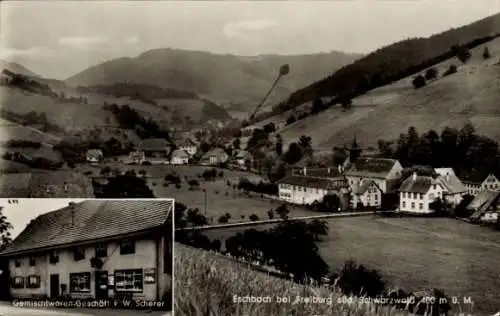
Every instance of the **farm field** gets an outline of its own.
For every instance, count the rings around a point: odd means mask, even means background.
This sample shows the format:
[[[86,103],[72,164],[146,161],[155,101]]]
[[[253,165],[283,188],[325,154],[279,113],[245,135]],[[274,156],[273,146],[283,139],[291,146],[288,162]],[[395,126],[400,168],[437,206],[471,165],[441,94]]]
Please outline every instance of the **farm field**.
[[[340,269],[346,260],[351,259],[380,271],[389,284],[402,287],[407,290],[419,290],[431,287],[442,288],[448,296],[455,296],[460,300],[470,296],[474,302],[474,311],[490,315],[500,310],[500,295],[498,291],[500,287],[500,267],[498,263],[500,259],[500,234],[489,229],[450,219],[424,218],[386,218],[368,216],[353,218],[340,218],[327,220],[330,233],[318,244],[322,256],[333,270]],[[209,237],[222,239],[244,229],[233,228],[229,230],[218,230],[205,232]],[[259,225],[259,229],[265,228]]]
[[[207,218],[212,220],[215,225],[219,217],[227,213],[232,214],[229,223],[244,221],[249,221],[248,217],[253,214],[257,215],[261,219],[268,219],[267,213],[269,209],[276,208],[282,204],[278,201],[248,197],[240,193],[233,189],[232,185],[237,184],[240,178],[244,177],[256,183],[262,178],[257,175],[239,171],[234,171],[223,169],[216,169],[223,172],[223,177],[215,179],[214,181],[202,181],[198,176],[205,170],[211,169],[211,167],[199,166],[182,166],[162,165],[140,166],[135,165],[107,164],[107,166],[120,168],[122,170],[133,170],[137,172],[142,169],[147,172],[147,181],[155,197],[172,198],[190,208],[198,208],[203,214],[205,211],[205,194],[201,189],[206,189],[207,201]],[[177,189],[174,184],[170,184],[167,188],[163,185],[165,176],[174,172],[179,175],[182,181],[181,188]],[[92,171],[94,175],[98,175],[104,165],[86,165],[77,167],[81,172]],[[303,216],[312,215],[309,210],[298,207],[290,209],[290,216]],[[189,190],[187,183],[191,179],[197,179],[200,183],[200,188],[196,190]],[[231,181],[231,186],[228,186],[227,181]]]
[[[352,109],[344,112],[337,105],[319,114],[294,123],[278,131],[283,137],[285,146],[294,141],[304,134],[312,137],[313,147],[328,148],[338,146],[351,141],[355,133],[359,143],[363,146],[377,146],[377,139],[393,139],[407,131],[408,127],[415,126],[418,132],[424,132],[430,129],[441,130],[447,126],[460,128],[469,120],[479,132],[500,141],[500,116],[498,87],[500,83],[500,38],[472,49],[472,58],[464,64],[454,58],[435,65],[439,72],[438,79],[428,82],[427,86],[417,90],[413,88],[411,81],[414,76],[400,80],[391,84],[371,91],[364,95],[354,99]],[[452,63],[458,67],[458,72],[446,77],[441,76]],[[482,55],[485,45],[489,48],[493,58],[483,60]]]

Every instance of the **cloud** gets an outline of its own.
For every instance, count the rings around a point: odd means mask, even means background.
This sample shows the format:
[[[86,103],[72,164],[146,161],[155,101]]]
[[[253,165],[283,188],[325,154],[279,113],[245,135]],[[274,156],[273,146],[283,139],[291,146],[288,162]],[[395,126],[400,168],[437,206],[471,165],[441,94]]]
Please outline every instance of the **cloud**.
[[[78,49],[92,49],[108,42],[108,39],[103,37],[78,37],[74,36],[76,37],[66,37],[59,39],[59,45],[73,48]]]
[[[16,57],[22,57],[26,56],[38,58],[41,57],[54,56],[55,52],[49,48],[41,46],[33,47],[26,49],[21,49],[4,47],[0,47],[0,59],[6,59]]]
[[[135,36],[131,37],[128,37],[125,41],[125,43],[130,44],[137,44],[139,42],[139,38]]]
[[[229,23],[224,26],[223,31],[226,36],[230,37],[247,38],[271,29],[277,28],[280,24],[275,20],[267,20],[249,20],[234,22]]]

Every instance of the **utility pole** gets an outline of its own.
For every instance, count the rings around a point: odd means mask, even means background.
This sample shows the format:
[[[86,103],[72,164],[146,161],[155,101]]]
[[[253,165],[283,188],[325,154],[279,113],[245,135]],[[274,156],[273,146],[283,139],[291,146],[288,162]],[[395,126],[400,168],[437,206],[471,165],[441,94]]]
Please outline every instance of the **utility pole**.
[[[207,193],[206,189],[203,189],[204,195],[204,215],[206,218],[207,214]]]

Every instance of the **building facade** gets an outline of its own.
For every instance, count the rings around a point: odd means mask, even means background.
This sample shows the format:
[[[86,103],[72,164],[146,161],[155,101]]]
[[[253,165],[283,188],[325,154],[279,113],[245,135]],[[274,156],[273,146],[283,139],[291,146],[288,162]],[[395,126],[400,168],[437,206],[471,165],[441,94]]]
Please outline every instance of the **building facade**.
[[[286,202],[296,204],[311,204],[315,202],[321,202],[326,195],[332,194],[341,195],[347,192],[347,181],[342,177],[335,179],[329,179],[313,177],[290,175],[279,181],[279,198]]]
[[[216,165],[227,162],[229,158],[228,154],[226,153],[224,149],[220,148],[214,148],[205,154],[200,161],[201,166],[202,165]]]
[[[430,206],[432,203],[438,199],[442,199],[445,192],[443,185],[433,178],[428,176],[421,176],[414,173],[402,182],[399,192],[400,200],[399,211],[404,212],[425,214],[434,212],[433,211]]]
[[[351,206],[355,209],[359,207],[380,207],[382,202],[382,191],[373,180],[362,180],[357,188],[353,188],[355,189],[351,192]]]
[[[0,255],[8,259],[11,279],[11,293],[14,298],[58,298],[63,297],[77,299],[89,298],[98,299],[125,297],[138,300],[158,301],[164,299],[172,289],[172,224],[170,217],[173,201],[98,201],[94,200],[71,205],[63,209],[41,215],[32,222]]]
[[[500,177],[492,173],[474,173],[470,175],[462,177],[462,181],[466,188],[467,194],[475,196],[482,191],[487,190],[496,191],[500,191]]]
[[[452,168],[437,168],[433,170],[439,175],[436,180],[440,183],[445,190],[443,197],[444,201],[450,205],[455,206],[459,204],[462,200],[463,196],[467,194],[467,189],[457,176]]]
[[[174,165],[179,165],[188,164],[191,156],[186,151],[181,149],[178,149],[173,151],[171,156],[170,163]]]
[[[399,161],[392,159],[379,158],[363,157],[359,157],[355,162],[348,166],[345,172],[345,176],[347,179],[352,190],[357,187],[362,180],[373,180],[383,193],[387,193],[392,191],[397,188],[391,187],[391,183],[401,178],[403,169]]]
[[[102,150],[98,149],[90,149],[87,151],[86,158],[87,162],[94,163],[98,163],[102,161],[104,156]]]

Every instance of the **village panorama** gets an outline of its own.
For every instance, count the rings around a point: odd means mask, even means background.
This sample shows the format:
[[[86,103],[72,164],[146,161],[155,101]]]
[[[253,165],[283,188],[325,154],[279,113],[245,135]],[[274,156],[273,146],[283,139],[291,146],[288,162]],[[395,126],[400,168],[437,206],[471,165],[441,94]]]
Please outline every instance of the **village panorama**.
[[[492,315],[500,310],[500,216],[500,13],[500,7],[493,5],[472,11],[456,3],[357,4],[353,2],[195,2],[158,2],[136,7],[135,2],[77,2],[72,10],[60,3],[1,4],[10,24],[30,16],[48,31],[12,27],[1,30],[0,63],[0,200],[0,265],[0,315],[14,316],[28,311],[34,315],[166,315],[247,315]],[[65,201],[44,211],[26,211],[22,223],[9,208],[40,199]],[[420,26],[406,6],[429,13],[429,23]],[[349,26],[345,12],[364,12],[358,29]],[[14,305],[14,301],[41,300],[50,304],[42,308]],[[44,12],[59,12],[60,20],[50,21],[38,17]],[[172,221],[176,231],[173,237],[164,233]],[[341,40],[337,30],[347,26],[345,40]],[[383,40],[369,32],[392,35]],[[259,12],[267,12],[273,19],[263,20]],[[80,302],[78,307],[54,302]],[[304,20],[290,19],[292,10]]]

